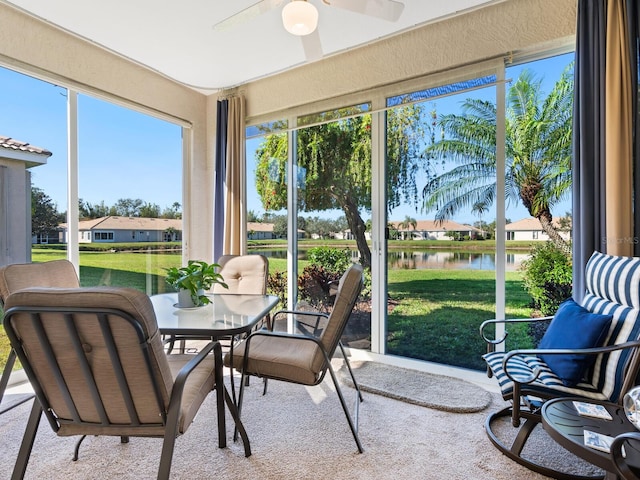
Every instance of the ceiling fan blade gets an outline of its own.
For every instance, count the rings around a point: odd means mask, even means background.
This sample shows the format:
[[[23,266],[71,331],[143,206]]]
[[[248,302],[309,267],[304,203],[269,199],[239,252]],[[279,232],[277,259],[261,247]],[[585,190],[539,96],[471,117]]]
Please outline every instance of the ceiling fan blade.
[[[313,61],[321,59],[323,57],[323,53],[319,34],[317,29],[309,35],[301,36],[301,39],[305,55],[307,61]]]
[[[244,9],[213,25],[213,29],[217,31],[225,31],[273,9],[281,5],[286,0],[262,0]]]
[[[358,13],[375,17],[392,22],[397,21],[404,10],[404,4],[395,0],[322,0],[324,4],[334,7],[343,9]]]

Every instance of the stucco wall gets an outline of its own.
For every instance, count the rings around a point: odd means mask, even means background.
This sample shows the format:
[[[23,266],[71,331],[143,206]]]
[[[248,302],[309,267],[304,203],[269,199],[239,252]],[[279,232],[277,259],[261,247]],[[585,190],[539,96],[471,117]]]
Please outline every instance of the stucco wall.
[[[509,0],[410,31],[394,37],[271,77],[259,80],[240,88],[247,98],[247,116],[255,117],[305,104],[451,69],[460,66],[547,44],[575,35],[576,17],[576,0]]]
[[[98,90],[117,97],[184,120],[192,125],[193,140],[189,147],[192,152],[192,163],[185,166],[185,179],[191,187],[185,190],[189,204],[197,206],[194,212],[185,212],[185,232],[189,231],[188,256],[209,259],[212,250],[209,224],[203,220],[212,216],[212,202],[211,183],[207,180],[212,177],[213,151],[207,149],[207,137],[213,134],[207,130],[207,101],[204,95],[76,37],[70,35],[0,2],[0,64],[10,67],[23,68],[41,76],[59,78],[62,82],[66,79],[76,88],[88,87],[86,93]]]
[[[15,263],[24,263],[30,261],[31,257],[30,247],[31,243],[30,214],[30,206],[27,202],[30,185],[30,177],[26,170],[24,161],[0,158],[0,217],[0,262],[0,266]]]

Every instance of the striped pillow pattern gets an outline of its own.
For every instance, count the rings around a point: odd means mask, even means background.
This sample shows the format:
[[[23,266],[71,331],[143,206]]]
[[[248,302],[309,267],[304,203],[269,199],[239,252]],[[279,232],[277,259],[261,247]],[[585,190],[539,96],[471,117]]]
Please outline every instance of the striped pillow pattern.
[[[587,291],[581,303],[589,312],[612,315],[613,319],[604,345],[615,345],[640,338],[640,257],[618,257],[595,252],[586,265],[586,281]],[[579,396],[593,399],[618,401],[626,368],[633,352],[632,348],[598,355],[587,377],[588,381],[579,383],[574,387],[566,387],[541,359],[535,356],[512,357],[507,367],[511,375],[516,378],[529,376],[537,368],[542,372],[534,382],[525,386],[528,393],[537,393],[544,397],[557,396],[559,391],[563,394]],[[503,397],[510,400],[514,386],[503,370],[502,363],[505,352],[493,352],[483,356],[499,383]]]

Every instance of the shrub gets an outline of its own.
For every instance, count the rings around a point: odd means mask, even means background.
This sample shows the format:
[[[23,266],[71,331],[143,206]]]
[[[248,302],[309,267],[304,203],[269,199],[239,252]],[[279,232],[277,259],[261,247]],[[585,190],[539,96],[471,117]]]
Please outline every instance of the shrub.
[[[270,272],[267,281],[267,293],[269,294],[278,296],[280,300],[281,304],[286,306],[287,302],[287,277],[286,272],[277,271],[273,272]]]
[[[538,309],[543,316],[553,315],[560,304],[572,295],[572,264],[570,258],[551,242],[546,242],[534,247],[528,259],[522,262],[521,268],[524,272],[523,279],[524,288],[531,295],[534,308]]]
[[[310,264],[304,268],[303,272],[298,278],[298,283],[299,299],[308,302],[311,307],[317,310],[323,311],[327,311],[332,304],[334,299],[331,295],[331,284],[339,281],[342,273],[333,271],[316,264]]]
[[[342,249],[326,247],[313,247],[307,253],[307,257],[311,265],[315,265],[323,268],[330,272],[339,272],[343,273],[352,264],[350,249]]]

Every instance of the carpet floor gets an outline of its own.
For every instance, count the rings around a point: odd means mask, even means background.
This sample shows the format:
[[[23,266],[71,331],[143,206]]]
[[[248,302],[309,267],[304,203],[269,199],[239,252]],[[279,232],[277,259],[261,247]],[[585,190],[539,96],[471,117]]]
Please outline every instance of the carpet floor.
[[[233,443],[231,439],[233,425],[230,416],[227,423],[229,447],[222,449],[217,448],[215,396],[210,394],[187,433],[176,440],[171,479],[199,479],[222,478],[236,480],[374,479],[385,480],[417,479],[504,480],[522,479],[539,480],[546,478],[515,463],[500,453],[490,442],[484,430],[484,423],[488,412],[502,408],[505,404],[497,393],[487,393],[491,403],[484,411],[465,413],[446,412],[367,392],[360,406],[359,431],[365,453],[359,454],[336,395],[331,381],[328,377],[321,385],[308,388],[271,380],[267,396],[262,396],[262,383],[254,379],[246,391],[242,417],[251,441],[253,455],[245,459],[241,442]],[[119,438],[97,437],[87,438],[81,447],[79,461],[71,461],[76,438],[57,438],[44,418],[41,423],[25,479],[152,479],[156,477],[162,440],[132,438],[129,444],[120,444]],[[30,401],[0,416],[0,478],[9,478],[31,406]],[[546,455],[555,455],[560,462],[578,465],[578,461],[564,450],[558,450],[550,439],[542,440],[542,448]],[[351,407],[355,399],[355,390],[344,385],[343,391]],[[335,360],[338,369],[343,361]]]

